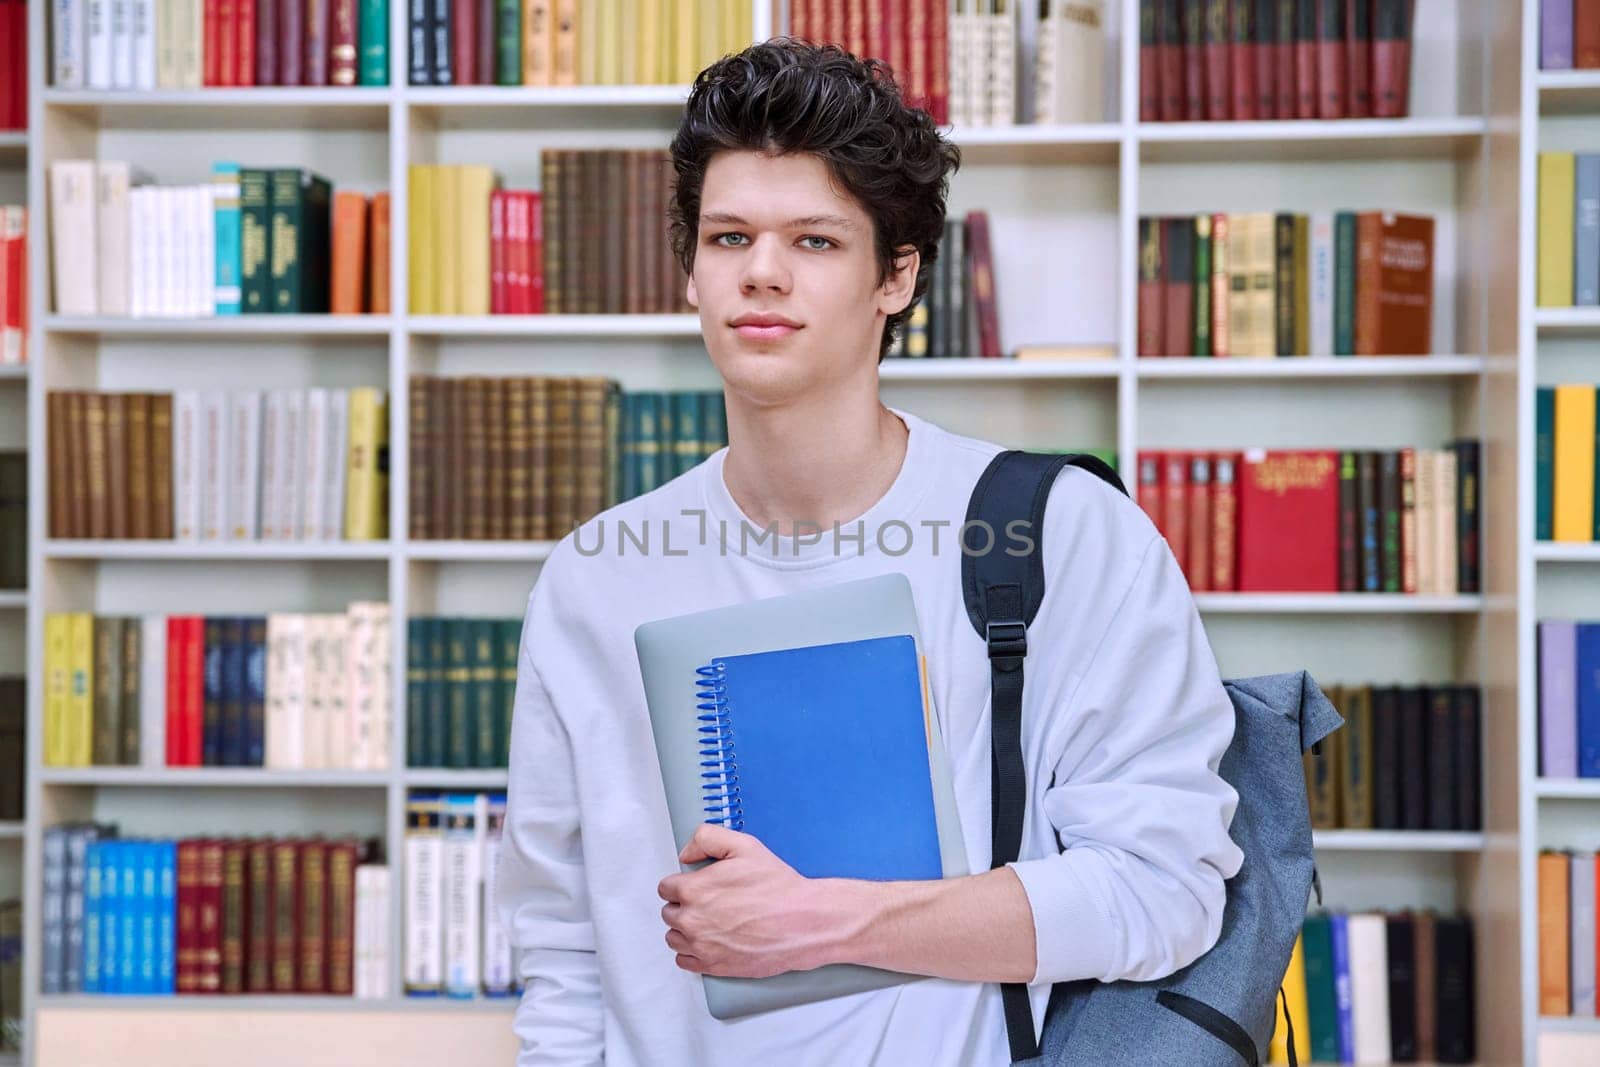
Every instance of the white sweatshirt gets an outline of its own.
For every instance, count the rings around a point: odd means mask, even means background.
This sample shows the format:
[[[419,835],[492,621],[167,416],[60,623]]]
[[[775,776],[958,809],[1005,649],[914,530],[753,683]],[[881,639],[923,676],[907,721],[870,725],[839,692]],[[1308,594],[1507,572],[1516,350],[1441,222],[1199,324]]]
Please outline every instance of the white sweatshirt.
[[[950,753],[964,844],[973,871],[987,869],[990,849],[989,664],[963,604],[958,543],[971,489],[1000,446],[959,436],[897,409],[909,432],[907,458],[888,492],[858,520],[811,538],[768,538],[741,512],[722,481],[724,451],[655,491],[605,512],[556,545],[532,592],[523,631],[511,742],[508,817],[496,897],[527,984],[516,1017],[521,1067],[550,1064],[665,1065],[965,1065],[1009,1062],[1000,995],[994,985],[933,979],[724,1022],[709,1017],[699,976],[678,968],[665,941],[656,884],[679,870],[633,640],[634,627],[645,621],[896,571],[912,583],[935,709]],[[1027,893],[1038,945],[1032,993],[1035,1027],[1041,1028],[1050,982],[1075,979],[1151,979],[1168,975],[1212,947],[1220,931],[1225,885],[1243,859],[1228,833],[1238,795],[1216,772],[1235,719],[1187,584],[1167,545],[1139,507],[1088,472],[1068,468],[1053,486],[1044,523],[1047,592],[1030,632],[1022,720],[1029,798],[1017,873]]]

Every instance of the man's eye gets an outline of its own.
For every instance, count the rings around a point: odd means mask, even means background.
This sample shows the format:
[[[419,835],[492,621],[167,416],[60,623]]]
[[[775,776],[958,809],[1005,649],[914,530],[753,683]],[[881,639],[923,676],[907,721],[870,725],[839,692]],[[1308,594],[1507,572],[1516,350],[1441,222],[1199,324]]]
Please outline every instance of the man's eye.
[[[734,239],[743,240],[744,235],[736,232],[730,232],[717,235],[712,238],[713,243],[718,244],[724,244],[724,246],[732,246],[725,243],[727,239]]]
[[[821,246],[808,246],[815,250],[823,250],[834,245],[831,239],[824,237],[814,235],[810,235],[802,239],[804,241],[812,241],[821,242]]]

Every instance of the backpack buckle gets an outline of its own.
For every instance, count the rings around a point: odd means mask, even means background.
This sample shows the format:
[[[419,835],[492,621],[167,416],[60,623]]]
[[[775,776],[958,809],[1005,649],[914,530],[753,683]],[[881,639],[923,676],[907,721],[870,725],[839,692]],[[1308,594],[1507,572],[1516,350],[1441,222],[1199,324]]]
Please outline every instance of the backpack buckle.
[[[1014,658],[1019,659],[1027,654],[1026,625],[1019,620],[988,621],[986,628],[987,654],[991,660]]]

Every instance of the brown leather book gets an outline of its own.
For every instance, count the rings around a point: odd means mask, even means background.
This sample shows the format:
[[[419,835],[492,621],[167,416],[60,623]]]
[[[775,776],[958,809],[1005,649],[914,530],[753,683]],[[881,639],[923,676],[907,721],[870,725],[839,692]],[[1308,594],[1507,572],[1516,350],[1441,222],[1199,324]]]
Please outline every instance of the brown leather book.
[[[1294,0],[1294,55],[1296,98],[1295,118],[1304,120],[1318,118],[1317,89],[1317,0]]]
[[[497,0],[477,0],[478,5],[475,46],[476,52],[475,63],[479,84],[494,84],[496,80],[497,16]]]
[[[148,539],[151,535],[151,483],[152,467],[149,446],[149,426],[150,394],[131,393],[126,395],[125,406],[126,455],[128,490],[127,536],[134,539]]]
[[[487,394],[490,382],[484,377],[473,376],[463,380],[462,385],[465,393],[464,438],[466,521],[465,538],[472,540],[482,540],[488,537],[488,483]]]
[[[331,21],[328,69],[328,84],[338,86],[354,86],[357,82],[357,13],[356,0],[327,0],[331,5]]]
[[[453,379],[430,377],[422,380],[428,396],[428,436],[429,493],[425,504],[429,513],[428,531],[433,539],[446,539],[455,535],[456,529],[450,510],[452,491],[450,483],[452,438],[455,420]]]
[[[1179,0],[1157,0],[1160,11],[1158,16],[1156,57],[1160,68],[1160,120],[1165,121],[1182,121],[1186,116],[1186,94],[1185,90],[1182,5]]]
[[[82,536],[73,527],[71,502],[72,486],[68,464],[70,432],[69,417],[69,397],[65,391],[52,391],[47,394],[47,416],[49,500],[48,535],[54,539]]]
[[[1344,689],[1346,704],[1342,710],[1346,719],[1342,765],[1343,777],[1341,784],[1341,825],[1348,829],[1371,829],[1373,824],[1373,806],[1372,699],[1370,686],[1351,686]]]
[[[1573,32],[1574,64],[1576,68],[1600,68],[1600,6],[1590,2],[1574,2],[1573,7]]]
[[[507,419],[506,415],[507,379],[493,378],[486,381],[485,396],[484,426],[486,438],[486,462],[485,466],[486,486],[486,536],[492,540],[505,540],[507,536]]]
[[[391,264],[391,196],[389,192],[379,192],[372,198],[368,258],[371,268],[368,273],[367,311],[374,314],[388,314],[390,310]]]
[[[606,378],[584,377],[575,381],[575,441],[574,454],[575,476],[575,519],[581,523],[597,515],[604,507],[606,486],[605,409],[609,382]]]
[[[1345,53],[1347,73],[1348,118],[1363,118],[1372,116],[1371,73],[1371,0],[1347,0]]]
[[[528,436],[524,464],[528,472],[528,491],[527,512],[530,538],[534,540],[551,540],[549,465],[550,461],[550,379],[545,377],[524,378],[529,392],[529,401],[527,406]]]
[[[222,879],[221,992],[235,994],[245,992],[245,963],[246,941],[249,924],[245,843],[238,839],[227,839],[222,846]]]
[[[1161,18],[1164,11],[1164,0],[1140,0],[1140,37],[1139,60],[1140,82],[1140,111],[1139,118],[1141,122],[1157,122],[1163,119],[1162,108]]]
[[[1211,532],[1212,459],[1208,453],[1193,453],[1190,458],[1187,543],[1190,563],[1186,573],[1191,590],[1198,592],[1210,591],[1211,585]]]
[[[1189,530],[1187,481],[1189,456],[1188,452],[1172,450],[1162,454],[1165,467],[1162,480],[1163,496],[1161,520],[1157,527],[1165,537],[1180,569],[1186,572],[1188,567],[1187,536]]]
[[[562,202],[561,183],[560,150],[545,148],[541,153],[541,227],[543,238],[541,265],[543,270],[546,311],[553,314],[564,312],[559,266],[562,249],[562,236],[560,232],[558,210]]]
[[[454,539],[471,538],[470,510],[471,506],[467,473],[468,453],[469,391],[466,378],[442,379],[448,381],[450,401],[448,459],[445,475],[448,537]]]
[[[672,164],[666,153],[658,151],[658,182],[656,190],[657,200],[653,216],[656,221],[652,228],[655,234],[654,244],[660,289],[659,311],[670,314],[688,310],[685,289],[686,276],[671,250],[666,224],[668,205],[671,200],[674,180]]]
[[[1224,121],[1230,118],[1232,106],[1230,67],[1230,44],[1232,36],[1229,0],[1204,0],[1206,6],[1204,16],[1205,119],[1212,121]]]
[[[966,219],[969,251],[971,255],[972,271],[971,286],[973,309],[978,322],[979,356],[983,358],[999,358],[1003,355],[998,325],[997,288],[987,212],[981,210],[968,212]]]
[[[482,80],[476,64],[477,0],[447,0],[450,22],[448,33],[452,70],[451,85],[477,85]]]
[[[572,530],[576,519],[577,495],[577,383],[573,378],[557,377],[547,379],[548,398],[547,407],[547,505],[548,517],[547,538],[558,541]]]
[[[1307,749],[1303,756],[1312,829],[1335,829],[1339,827],[1341,814],[1340,799],[1342,739],[1340,731],[1334,731],[1311,749]],[[1324,687],[1324,694],[1337,710],[1344,705],[1343,689],[1337,686]]]
[[[105,418],[104,448],[108,507],[108,537],[116,539],[124,539],[130,536],[129,518],[131,489],[129,475],[127,401],[127,393],[113,392],[104,394]]]
[[[1162,261],[1163,243],[1161,239],[1162,218],[1146,215],[1138,220],[1139,243],[1137,353],[1141,357],[1153,357],[1162,355],[1165,336],[1164,323],[1164,301],[1162,297],[1164,272]]]
[[[299,992],[320,993],[327,991],[326,929],[327,925],[328,891],[327,862],[328,844],[323,841],[314,839],[304,842],[301,848],[300,881],[300,924],[297,966]]]
[[[201,843],[199,860],[198,933],[196,964],[198,977],[198,991],[204,993],[218,993],[221,989],[223,933],[222,925],[224,848],[221,840],[207,839]]]
[[[624,263],[628,253],[627,208],[626,200],[627,164],[626,153],[621,150],[607,150],[602,156],[604,209],[600,290],[603,313],[619,314],[624,312]]]
[[[1211,562],[1212,572],[1211,587],[1213,591],[1230,592],[1237,590],[1238,501],[1236,480],[1240,456],[1235,453],[1215,453],[1213,460]]]
[[[300,850],[298,842],[279,840],[271,843],[272,863],[272,889],[273,901],[271,984],[273,992],[296,992],[298,979],[298,949],[301,913],[300,900]]]
[[[641,226],[638,254],[641,262],[640,295],[641,312],[655,313],[665,310],[659,298],[664,287],[661,278],[666,255],[662,247],[668,244],[665,209],[667,200],[664,190],[667,180],[665,163],[659,153],[648,150],[641,153],[643,221]]]
[[[1348,117],[1346,50],[1345,44],[1346,0],[1318,0],[1318,39],[1317,54],[1319,117],[1323,119],[1342,119]]]
[[[505,538],[514,541],[526,541],[532,538],[529,505],[531,475],[529,455],[529,407],[531,395],[528,378],[516,377],[505,380],[504,387],[505,427],[504,438]]]
[[[1365,212],[1358,215],[1356,351],[1357,355],[1426,355],[1432,353],[1432,336],[1434,221],[1431,217],[1390,213]]]
[[[1372,63],[1373,114],[1377,117],[1402,117],[1408,114],[1412,31],[1412,13],[1410,0],[1375,0],[1373,18]]]
[[[625,251],[621,284],[623,312],[635,315],[643,310],[642,285],[643,251],[647,233],[641,208],[645,183],[646,154],[638,150],[624,150],[624,235]]]
[[[354,934],[355,920],[355,872],[358,859],[358,846],[354,841],[342,840],[331,843],[327,850],[327,922],[326,926],[327,966],[326,991],[331,994],[350,995],[353,991]],[[486,916],[484,921],[493,921],[492,917]]]
[[[1437,1011],[1437,960],[1436,915],[1430,911],[1414,912],[1415,988],[1415,1013],[1418,1042],[1416,1061],[1420,1063],[1432,1062],[1436,1059]]]
[[[90,393],[74,391],[67,393],[68,428],[67,445],[69,495],[73,536],[79,538],[104,537],[105,516],[103,499],[101,505],[99,534],[91,520],[91,490],[89,474],[90,433],[89,422]],[[103,457],[97,464],[103,486],[104,468]],[[103,406],[100,421],[101,432],[103,436]]]
[[[136,767],[140,762],[141,734],[141,718],[140,709],[142,660],[141,655],[142,629],[140,619],[133,617],[124,620],[121,629],[119,654],[121,661],[119,702],[120,740],[119,764]]]
[[[1277,0],[1254,0],[1256,10],[1251,28],[1252,50],[1255,72],[1255,89],[1256,97],[1254,118],[1260,120],[1277,119],[1276,65],[1275,60],[1277,40],[1276,28]]]
[[[89,392],[83,395],[88,514],[87,531],[90,538],[103,539],[111,536],[111,505],[108,486],[109,466],[107,451],[107,407],[105,393]]]
[[[1193,339],[1194,267],[1194,221],[1190,215],[1159,219],[1162,248],[1162,295],[1163,309],[1161,317],[1162,340],[1160,354],[1173,357],[1192,355]]]
[[[199,913],[201,840],[185,839],[176,843],[176,874],[175,991],[180,994],[199,992]]]
[[[929,51],[931,44],[929,33],[929,4],[924,1],[907,4],[905,37],[906,49],[906,63],[905,76],[901,83],[906,89],[906,102],[917,109],[929,109]],[[829,0],[829,13],[833,31],[829,39],[841,43],[844,39],[844,23],[845,17],[843,0]]]
[[[149,455],[150,470],[149,483],[149,536],[155,539],[169,540],[173,538],[172,449],[172,395],[168,393],[150,394],[148,407]]]
[[[368,215],[368,200],[362,193],[341,190],[333,195],[330,308],[332,314],[360,314],[363,310],[363,296],[367,289],[366,266]],[[353,0],[335,0],[336,3],[353,3]]]
[[[331,0],[303,0],[303,80],[299,83],[308,86],[325,86],[329,84],[329,45],[331,33]],[[296,6],[293,0],[287,0],[285,11]]]
[[[1232,31],[1229,50],[1230,80],[1232,91],[1231,120],[1253,120],[1258,118],[1255,51],[1253,32],[1255,0],[1232,0]]]
[[[268,993],[272,988],[273,926],[274,914],[272,858],[272,842],[266,838],[249,841],[247,848],[247,880],[246,991],[253,993]]]
[[[1206,105],[1204,30],[1207,0],[1181,0],[1182,26],[1181,62],[1184,83],[1183,87],[1184,101],[1183,118],[1188,121],[1201,121],[1205,119]]]
[[[98,615],[93,618],[92,647],[92,763],[98,766],[117,765],[120,761],[121,703],[120,699],[121,639],[123,619]]]
[[[1539,1013],[1543,1016],[1569,1016],[1572,1010],[1570,951],[1570,853],[1546,849],[1537,857],[1537,900]]]
[[[1275,68],[1274,82],[1276,95],[1275,116],[1279,119],[1293,119],[1297,117],[1297,103],[1298,83],[1296,77],[1296,48],[1295,43],[1296,15],[1295,0],[1276,0],[1275,42],[1273,49]]]
[[[430,528],[432,483],[430,476],[432,468],[432,427],[430,421],[430,378],[413,375],[409,381],[409,439],[408,523],[409,537],[414,540],[429,540],[433,535]]]

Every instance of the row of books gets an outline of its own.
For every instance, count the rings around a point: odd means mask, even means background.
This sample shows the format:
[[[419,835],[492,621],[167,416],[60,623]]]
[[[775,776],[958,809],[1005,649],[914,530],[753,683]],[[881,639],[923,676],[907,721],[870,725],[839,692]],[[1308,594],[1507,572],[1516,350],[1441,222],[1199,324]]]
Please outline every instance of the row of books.
[[[497,911],[495,893],[506,802],[506,794],[417,791],[407,797],[403,868],[403,983],[406,996],[464,998],[509,996],[521,986],[513,965],[513,953]]]
[[[1537,304],[1543,307],[1600,306],[1600,153],[1542,151],[1538,155],[1537,220]]]
[[[948,218],[928,286],[886,354],[886,358],[998,358],[1004,355],[1000,346],[994,262],[987,211],[969,211],[964,218]]]
[[[27,0],[0,0],[0,130],[17,131],[25,130],[28,124],[28,55]],[[0,1032],[0,1043],[5,1039]]]
[[[1585,384],[1536,387],[1535,516],[1536,540],[1585,543],[1600,540],[1600,516],[1596,510],[1595,473],[1597,469],[1597,387]]]
[[[27,584],[27,544],[28,486],[27,453],[19,450],[0,451],[0,590],[23,590]]]
[[[344,613],[276,613],[265,616],[106,616],[87,613],[48,613],[45,622],[44,762],[49,766],[132,765],[155,766],[251,766],[278,769],[382,770],[389,766],[391,707],[391,623],[388,603],[352,602]]]
[[[522,4],[458,2],[414,4],[409,7],[408,35],[410,52],[409,81],[412,85],[505,85],[562,86],[600,84],[689,84],[698,72],[724,54],[741,50],[753,40],[750,0],[602,0],[580,3],[575,0],[529,0]]]
[[[229,162],[214,163],[210,182],[183,186],[147,185],[148,176],[125,161],[61,160],[49,165],[56,312],[63,314],[121,317],[204,317],[242,314],[388,311],[390,194],[334,193],[327,180],[303,168],[253,168]]]
[[[1600,68],[1600,9],[1586,0],[1540,0],[1539,67],[1545,70],[1562,70],[1578,68]]]
[[[0,900],[0,1052],[20,1052],[23,1038],[22,993],[22,914],[20,901],[13,899]]]
[[[409,529],[413,540],[555,540],[611,505],[652,490],[688,470],[727,443],[724,399],[721,391],[623,392],[614,380],[595,377],[488,378],[478,377],[419,377],[410,380]]]
[[[475,618],[428,616],[407,619],[407,688],[406,693],[407,767],[491,768],[507,767],[522,621],[518,618]]]
[[[1140,121],[1387,118],[1406,116],[1409,110],[1412,27],[1412,0],[1255,0],[1140,0]]]
[[[540,153],[540,192],[502,190],[490,166],[413,164],[409,168],[409,307],[415,314],[682,313],[690,310],[685,293],[686,276],[670,250],[664,223],[670,195],[670,165],[666,152],[654,149],[547,149]]]
[[[28,223],[26,206],[0,205],[0,364],[20,364],[28,361],[28,345],[27,341],[29,317],[28,304]]]
[[[1398,1063],[1469,1064],[1476,1057],[1475,963],[1474,930],[1471,917],[1422,911],[1348,913],[1337,911],[1308,915],[1297,941],[1282,985],[1296,1042],[1291,1060],[1282,999],[1268,1062],[1283,1064],[1297,1062],[1377,1064]]]
[[[1540,1016],[1597,1017],[1597,912],[1600,902],[1597,898],[1597,854],[1590,849],[1541,849],[1536,862],[1536,880],[1539,954],[1538,967]]]
[[[1482,693],[1479,687],[1447,684],[1422,686],[1365,685],[1324,688],[1327,695],[1346,723],[1304,756],[1309,808],[1314,829],[1473,831],[1481,830],[1481,773]]]
[[[77,0],[61,0],[51,5],[51,84],[63,89],[142,90],[248,86],[380,86],[388,84],[389,0],[333,0],[315,5],[279,4],[269,0],[207,0],[171,5],[155,0],[124,0],[116,4]]]
[[[1426,355],[1433,351],[1432,323],[1435,220],[1431,217],[1372,211],[1344,212],[1216,214],[1172,217],[1140,217],[1139,228],[1138,350],[1139,356],[1329,356]]]
[[[1600,622],[1546,619],[1537,625],[1539,774],[1549,779],[1600,778],[1600,665]]]
[[[1166,538],[1193,591],[1449,594],[1479,592],[1479,441],[1464,438],[1443,449],[1332,451],[1249,450],[1242,452],[1140,451],[1136,498]]]
[[[47,394],[47,458],[51,490],[48,528],[52,537],[104,539],[379,541],[387,536],[387,397],[382,389],[359,387],[351,389],[183,389],[174,393],[54,392]]]
[[[299,839],[219,837],[121,838],[114,824],[68,823],[45,829],[42,871],[43,948],[40,985],[43,993],[172,994],[307,993],[381,998],[388,995],[388,868],[377,862],[377,841],[348,837]]]
[[[26,763],[26,680],[23,676],[0,675],[0,822],[23,820],[24,804],[23,774]]]

